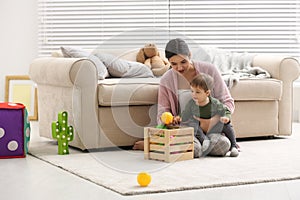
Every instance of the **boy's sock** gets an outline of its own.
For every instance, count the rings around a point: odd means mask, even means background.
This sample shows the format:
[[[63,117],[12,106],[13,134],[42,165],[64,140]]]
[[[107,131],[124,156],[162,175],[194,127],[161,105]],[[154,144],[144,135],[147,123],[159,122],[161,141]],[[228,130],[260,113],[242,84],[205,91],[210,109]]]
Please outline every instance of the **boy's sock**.
[[[230,157],[237,157],[239,154],[239,152],[237,148],[236,147],[232,147],[230,153]]]

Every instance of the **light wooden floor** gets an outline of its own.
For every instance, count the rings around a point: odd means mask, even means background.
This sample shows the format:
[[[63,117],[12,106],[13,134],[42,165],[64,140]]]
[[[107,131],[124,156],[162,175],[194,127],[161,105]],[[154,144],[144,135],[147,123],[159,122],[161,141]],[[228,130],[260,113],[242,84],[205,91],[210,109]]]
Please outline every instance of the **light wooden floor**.
[[[191,199],[212,200],[220,200],[224,199],[235,200],[300,200],[300,180],[272,183],[258,184],[211,189],[195,190],[146,195],[128,196],[123,196],[94,184],[83,179],[28,155],[26,158],[18,159],[0,159],[0,199],[7,200],[54,200],[75,200],[79,199],[88,200],[96,200],[104,199],[113,200],[117,199],[162,200],[182,199],[187,200]],[[32,135],[37,134],[38,122],[32,122]],[[296,129],[300,131],[300,124],[294,124],[292,129]]]

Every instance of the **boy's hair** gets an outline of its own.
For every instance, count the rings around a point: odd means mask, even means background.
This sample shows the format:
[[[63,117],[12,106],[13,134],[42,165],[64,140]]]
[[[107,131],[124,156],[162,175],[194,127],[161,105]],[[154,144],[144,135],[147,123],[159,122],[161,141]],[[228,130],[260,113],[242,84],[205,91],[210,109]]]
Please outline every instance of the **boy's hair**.
[[[210,75],[203,73],[201,73],[195,77],[190,83],[191,86],[194,87],[198,87],[202,88],[205,92],[208,90],[212,90],[213,88],[214,83],[213,79]]]

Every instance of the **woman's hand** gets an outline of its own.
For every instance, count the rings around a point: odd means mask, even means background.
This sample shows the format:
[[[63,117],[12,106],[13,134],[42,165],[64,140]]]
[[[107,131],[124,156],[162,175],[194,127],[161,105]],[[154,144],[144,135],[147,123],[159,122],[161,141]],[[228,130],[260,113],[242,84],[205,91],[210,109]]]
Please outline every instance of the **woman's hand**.
[[[200,126],[202,130],[206,133],[220,121],[220,116],[218,115],[217,115],[213,116],[213,117],[209,119],[205,119],[194,116],[194,119],[198,120],[200,122]]]

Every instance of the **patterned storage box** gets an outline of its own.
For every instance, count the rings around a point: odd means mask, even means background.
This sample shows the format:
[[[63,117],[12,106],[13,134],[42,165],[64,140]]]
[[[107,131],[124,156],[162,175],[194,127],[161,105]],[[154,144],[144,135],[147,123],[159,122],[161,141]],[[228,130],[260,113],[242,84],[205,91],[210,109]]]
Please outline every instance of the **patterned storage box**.
[[[145,159],[151,159],[163,161],[168,162],[173,162],[177,161],[193,159],[194,143],[193,145],[194,131],[192,127],[186,127],[175,129],[161,129],[150,127],[144,127],[144,155]]]
[[[10,158],[25,157],[28,150],[28,145],[30,138],[30,124],[28,120],[28,114],[26,109],[23,104],[9,103],[0,103],[0,158]]]

